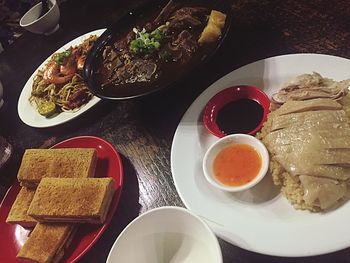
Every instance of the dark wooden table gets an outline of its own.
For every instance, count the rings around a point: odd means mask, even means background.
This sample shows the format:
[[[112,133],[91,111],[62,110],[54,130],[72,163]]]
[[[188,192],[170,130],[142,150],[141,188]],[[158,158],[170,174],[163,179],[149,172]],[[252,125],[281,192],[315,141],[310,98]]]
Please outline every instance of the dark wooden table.
[[[14,148],[14,153],[9,165],[0,171],[0,199],[15,180],[21,157],[26,148],[48,147],[59,141],[79,135],[93,135],[101,137],[111,142],[121,154],[125,173],[125,183],[119,207],[108,230],[90,251],[82,258],[81,262],[104,262],[115,239],[125,226],[138,215],[152,208],[167,205],[184,206],[174,186],[170,166],[170,153],[172,140],[177,126],[183,114],[197,96],[218,78],[246,64],[260,59],[282,54],[297,53],[321,53],[335,55],[350,59],[350,5],[348,0],[331,1],[323,0],[308,1],[300,0],[232,0],[233,17],[231,30],[221,49],[212,60],[174,88],[154,95],[138,99],[114,102],[104,101],[82,116],[68,123],[53,128],[41,129],[32,128],[22,123],[17,114],[17,104],[20,93],[26,81],[45,58],[62,45],[78,36],[93,30],[108,26],[129,10],[138,5],[142,1],[127,1],[67,0],[60,5],[61,13],[60,30],[51,36],[36,35],[31,33],[26,33],[0,55],[0,79],[4,86],[5,104],[0,111],[0,134],[8,139]],[[342,262],[350,262],[350,249],[326,255],[306,258],[285,258],[266,256],[247,251],[220,240],[224,262]]]

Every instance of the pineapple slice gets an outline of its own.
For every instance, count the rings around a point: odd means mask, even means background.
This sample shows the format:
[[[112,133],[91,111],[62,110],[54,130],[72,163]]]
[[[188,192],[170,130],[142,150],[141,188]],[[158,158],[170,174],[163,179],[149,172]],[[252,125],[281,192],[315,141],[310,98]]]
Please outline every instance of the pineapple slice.
[[[220,12],[215,10],[212,10],[207,24],[202,33],[198,41],[200,45],[201,44],[208,43],[217,41],[221,35],[221,31],[225,24],[226,16],[226,14]]]
[[[221,29],[223,28],[225,24],[226,14],[223,13],[215,10],[212,10],[209,19],[209,24],[210,22],[216,25]]]

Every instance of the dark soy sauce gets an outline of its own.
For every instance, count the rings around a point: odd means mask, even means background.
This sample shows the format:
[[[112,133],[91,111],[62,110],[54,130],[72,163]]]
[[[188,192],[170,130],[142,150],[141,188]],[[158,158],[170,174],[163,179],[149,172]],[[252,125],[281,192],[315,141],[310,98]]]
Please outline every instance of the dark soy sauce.
[[[240,100],[233,101],[223,106],[219,111],[217,117],[217,124],[220,130],[226,134],[241,133],[247,133],[253,130],[258,126],[261,121],[263,117],[264,109],[259,103],[254,100],[250,99],[238,99]]]

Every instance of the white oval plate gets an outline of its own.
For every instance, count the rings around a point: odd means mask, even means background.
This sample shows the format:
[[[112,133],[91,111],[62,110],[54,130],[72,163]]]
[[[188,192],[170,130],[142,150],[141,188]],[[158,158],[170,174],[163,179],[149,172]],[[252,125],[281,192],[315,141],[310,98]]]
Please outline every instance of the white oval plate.
[[[314,54],[292,54],[264,59],[242,67],[226,75],[207,88],[193,103],[184,115],[178,126],[173,141],[171,152],[171,168],[176,188],[184,204],[192,211],[206,220],[209,225],[218,236],[235,245],[248,250],[269,255],[296,257],[318,255],[336,251],[350,246],[350,228],[348,227],[350,215],[350,201],[334,210],[324,213],[313,213],[295,210],[273,185],[271,178],[267,175],[260,183],[250,190],[239,193],[228,193],[215,189],[205,180],[202,170],[202,159],[209,146],[218,139],[208,132],[203,125],[202,118],[202,112],[205,105],[210,98],[222,89],[235,85],[245,84],[260,87],[269,97],[280,88],[282,84],[300,74],[316,71],[325,77],[341,80],[350,78],[350,60],[334,56]]]
[[[63,112],[51,118],[46,118],[38,113],[34,105],[31,104],[28,100],[31,94],[33,81],[34,78],[37,73],[37,71],[45,66],[53,54],[57,52],[61,52],[68,49],[69,47],[81,44],[81,43],[91,35],[95,35],[100,36],[106,29],[100,29],[85,34],[74,39],[57,50],[48,57],[34,72],[30,78],[29,78],[21,92],[18,103],[18,113],[21,120],[26,124],[32,127],[41,128],[50,127],[58,125],[69,121],[77,117],[98,103],[101,100],[95,96],[86,104],[81,107],[78,111],[74,112]]]

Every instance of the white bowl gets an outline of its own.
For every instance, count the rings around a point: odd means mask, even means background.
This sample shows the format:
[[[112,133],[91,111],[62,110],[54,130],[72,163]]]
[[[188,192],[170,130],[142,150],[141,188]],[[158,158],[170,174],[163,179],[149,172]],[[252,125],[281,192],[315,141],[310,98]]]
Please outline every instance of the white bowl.
[[[20,21],[20,26],[33,33],[42,34],[48,35],[51,34],[59,29],[59,24],[60,12],[56,0],[50,0],[52,6],[51,7],[48,12],[43,15],[44,16],[39,17],[41,13],[42,7],[42,3],[40,2],[34,6],[27,12],[23,16]]]
[[[222,256],[220,247],[217,238],[203,220],[186,209],[179,207],[166,206],[151,210],[141,215],[132,221],[120,234],[114,244],[107,258],[107,263],[117,262],[140,263],[175,263],[179,262],[184,263],[191,263],[195,262],[208,263],[222,263]]]
[[[250,135],[244,134],[233,134],[224,137],[215,142],[206,152],[203,161],[203,170],[205,177],[210,184],[219,189],[225,191],[236,192],[246,190],[254,186],[261,181],[267,172],[269,163],[269,156],[268,152],[266,148],[262,142],[256,138]],[[260,169],[257,175],[253,180],[246,184],[239,186],[229,186],[222,183],[217,180],[214,175],[213,167],[213,163],[215,158],[220,151],[233,144],[246,144],[252,146],[259,154],[262,160],[262,164]]]

